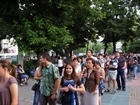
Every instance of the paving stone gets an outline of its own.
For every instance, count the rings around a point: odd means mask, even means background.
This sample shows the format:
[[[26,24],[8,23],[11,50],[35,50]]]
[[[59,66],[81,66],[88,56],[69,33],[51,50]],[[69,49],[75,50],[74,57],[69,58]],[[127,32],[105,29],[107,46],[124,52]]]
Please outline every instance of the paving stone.
[[[138,79],[136,80],[132,80],[132,78],[129,79],[126,84],[127,84],[126,91],[122,91],[122,90],[115,92],[117,93],[113,95],[108,92],[107,93],[106,91],[102,97],[102,105],[140,105],[140,72],[138,75]],[[29,82],[27,86],[26,85],[24,86],[19,86],[19,96],[20,104],[23,105],[33,105],[33,101],[34,91],[31,90],[32,85],[35,83],[35,80],[31,79],[29,79]]]

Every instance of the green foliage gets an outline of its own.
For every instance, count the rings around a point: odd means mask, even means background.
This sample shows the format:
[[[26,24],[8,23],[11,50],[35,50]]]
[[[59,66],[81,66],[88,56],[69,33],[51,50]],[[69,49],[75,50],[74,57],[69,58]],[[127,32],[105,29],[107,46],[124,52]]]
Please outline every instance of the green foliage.
[[[30,60],[28,61],[24,61],[24,69],[25,71],[29,76],[31,68],[37,69],[35,68],[38,67],[38,61],[36,60]]]
[[[85,47],[83,48],[79,48],[73,51],[74,54],[82,53],[86,53],[86,48]]]
[[[128,41],[133,39],[131,38],[134,38],[138,36],[138,34],[136,32],[137,28],[136,30],[133,30],[134,27],[138,25],[137,24],[139,16],[137,14],[137,9],[132,4],[127,5],[123,2],[125,1],[117,0],[100,0],[99,2],[98,0],[97,6],[100,8],[101,12],[105,14],[104,18],[102,19],[100,19],[95,22],[95,26],[98,31],[98,35],[102,35],[100,36],[104,37],[103,43],[113,43],[113,48],[114,52],[116,50],[116,46],[115,45],[117,41],[121,40]]]
[[[93,50],[95,53],[100,53],[101,49],[103,49],[103,44],[101,43],[89,43],[89,45],[87,45],[87,46],[83,48],[79,48],[75,50],[74,49],[74,54],[82,53],[86,53],[86,50],[89,49]],[[88,48],[87,49],[87,47],[88,47]]]
[[[107,54],[111,54],[113,51],[113,47],[110,43],[108,46],[108,48],[106,52]]]
[[[128,48],[127,46],[127,52],[140,53],[140,39],[136,39],[132,42],[128,42],[128,46],[127,44]]]
[[[0,40],[4,39],[5,38],[9,38],[13,37],[14,33],[16,30],[14,26],[14,20],[17,20],[18,12],[18,0],[11,1],[7,0],[2,0],[0,3],[0,8],[1,6],[0,11],[1,15],[0,16],[0,25],[1,23],[0,30]]]
[[[52,49],[61,55],[68,55],[73,50],[80,48],[84,48],[89,40],[95,43],[98,36],[102,36],[104,38],[103,42],[105,46],[110,46],[109,44],[113,42],[113,48],[117,41],[122,41],[127,42],[138,36],[140,32],[139,30],[140,26],[139,22],[140,22],[139,16],[137,14],[138,6],[140,6],[139,0],[133,1],[130,3],[124,3],[124,0],[76,0],[78,1],[72,0],[32,0],[15,0],[13,1],[5,0],[0,2],[0,8],[1,6],[0,13],[1,13],[0,18],[0,40],[7,37],[9,38],[14,37],[18,46],[20,51],[24,51],[30,53],[34,53],[38,54],[41,52],[48,51]],[[98,52],[100,48],[100,46],[92,48]]]
[[[92,50],[96,53],[100,53],[101,49],[103,49],[103,44],[99,43],[94,43],[92,46]]]
[[[71,51],[71,49],[76,49],[80,47],[84,47],[86,42],[85,38],[95,40],[95,32],[93,29],[93,23],[95,20],[95,18],[99,13],[90,7],[91,5],[91,1],[89,0],[77,0],[79,1],[71,0],[73,1],[69,0],[66,1],[62,0],[55,1],[53,0],[49,1],[41,0],[43,1],[25,0],[21,0],[20,3],[19,20],[21,21],[15,21],[15,26],[17,30],[17,37],[15,37],[16,40],[20,49],[21,50],[25,50],[29,51],[32,50],[36,53],[38,54],[40,52],[49,51],[50,49],[54,49],[55,51],[59,53],[58,49],[62,54],[63,50],[67,50],[67,52]]]

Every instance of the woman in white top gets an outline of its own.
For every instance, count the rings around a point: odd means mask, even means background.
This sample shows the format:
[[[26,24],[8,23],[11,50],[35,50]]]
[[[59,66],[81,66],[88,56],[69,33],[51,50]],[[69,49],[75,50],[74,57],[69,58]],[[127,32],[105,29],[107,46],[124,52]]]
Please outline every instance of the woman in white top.
[[[78,57],[76,57],[73,59],[73,63],[75,70],[75,71],[78,76],[79,77],[80,77],[81,71],[81,66],[78,61]]]
[[[60,56],[59,58],[58,56],[58,60],[57,63],[58,61],[57,65],[59,69],[60,76],[61,76],[63,68],[63,61]]]
[[[72,60],[75,71],[76,75],[81,79],[81,66],[78,61],[78,57],[74,57],[76,58],[72,58],[74,59]],[[79,105],[82,105],[82,98],[79,92],[78,94],[77,92]]]

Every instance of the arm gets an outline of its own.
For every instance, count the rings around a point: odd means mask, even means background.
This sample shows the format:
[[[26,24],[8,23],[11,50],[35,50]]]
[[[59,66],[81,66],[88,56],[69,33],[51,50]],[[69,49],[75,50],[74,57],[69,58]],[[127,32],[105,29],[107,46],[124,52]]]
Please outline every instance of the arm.
[[[105,71],[106,70],[102,69],[102,76],[100,76],[100,79],[105,79]]]
[[[38,70],[36,72],[36,77],[41,77],[43,75],[41,73],[42,67],[43,66],[39,65]]]
[[[77,75],[79,78],[81,75],[81,67],[79,65]]]
[[[78,79],[76,84],[77,84],[78,87],[73,87],[73,86],[69,84],[68,86],[69,90],[72,90],[78,92],[84,92],[85,90],[85,88],[80,79]]]
[[[55,80],[54,88],[52,94],[52,95],[57,93],[57,89],[59,88],[60,80],[61,79],[57,78]]]
[[[60,89],[59,87],[60,92],[68,92],[69,90],[69,88],[67,87],[62,87],[60,84]]]
[[[117,59],[114,63],[113,61],[113,65],[109,65],[110,70],[112,68],[117,69],[118,67],[118,61]]]
[[[85,78],[85,75],[86,67],[83,67],[82,71],[81,72],[80,78]]]
[[[60,76],[58,68],[55,66],[53,66],[53,71],[54,75],[53,73],[54,77],[54,88],[52,92],[52,94],[56,94],[57,92],[58,87],[59,89],[60,83]]]
[[[37,80],[41,80],[42,78],[43,77],[39,77],[37,74],[38,72],[38,68],[37,68],[34,75],[34,79]]]
[[[51,97],[52,100],[55,100],[56,98],[57,89],[59,88],[60,82],[60,78],[59,80],[60,77],[58,68],[56,66],[53,66],[52,70],[53,68],[53,71],[54,75],[53,73],[54,77],[54,86]]]
[[[18,68],[21,70],[20,73],[25,73],[25,72],[22,67]]]
[[[97,71],[95,71],[95,87],[94,94],[97,94],[99,83],[100,79],[99,78],[99,72]]]
[[[25,73],[22,68],[18,68],[17,72],[20,73]]]
[[[60,92],[68,92],[69,90],[69,88],[67,87],[63,87],[64,79],[62,76],[60,86],[59,88]]]
[[[117,68],[117,66],[115,65],[109,65],[110,70],[112,68]]]
[[[124,65],[125,66],[121,69],[126,69],[127,68],[127,64],[125,60]]]
[[[73,87],[73,89],[71,89],[77,92],[85,92],[85,88],[83,84],[81,84],[81,86],[80,84],[78,88]]]
[[[58,90],[60,82],[59,78],[56,78],[55,81],[54,87],[51,97],[52,100],[55,100],[56,98],[57,88]]]
[[[18,85],[15,83],[14,83],[10,85],[10,89],[11,95],[12,100],[11,105],[17,105],[18,103]]]
[[[105,59],[102,58],[100,59],[101,63],[105,63]]]
[[[82,74],[80,70],[78,70],[77,76],[80,77],[81,77]]]

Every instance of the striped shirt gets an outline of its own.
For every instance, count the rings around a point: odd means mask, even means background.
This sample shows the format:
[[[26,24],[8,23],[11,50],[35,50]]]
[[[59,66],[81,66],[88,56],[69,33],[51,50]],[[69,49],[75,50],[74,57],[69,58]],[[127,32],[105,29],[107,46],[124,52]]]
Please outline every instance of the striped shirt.
[[[111,61],[109,63],[110,66],[115,66],[113,68],[109,68],[110,71],[114,71],[117,70],[118,66],[118,61],[115,57],[114,59],[111,59]]]

